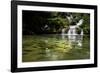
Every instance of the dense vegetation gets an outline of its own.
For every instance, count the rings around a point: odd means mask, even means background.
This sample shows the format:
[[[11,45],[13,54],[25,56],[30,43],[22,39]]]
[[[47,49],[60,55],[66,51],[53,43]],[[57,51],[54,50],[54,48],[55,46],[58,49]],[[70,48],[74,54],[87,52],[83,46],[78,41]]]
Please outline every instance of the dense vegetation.
[[[83,29],[84,33],[89,35],[90,31],[90,15],[86,13],[73,13],[65,12],[67,13],[63,12],[50,12],[36,11],[23,11],[23,34],[36,34],[51,33],[61,33],[61,30],[64,28],[66,28],[67,32],[68,30],[70,25],[76,25],[80,19],[83,19],[84,21],[82,25],[81,24],[80,29],[78,27],[78,31],[80,31],[81,27]],[[71,22],[68,21],[67,16],[69,16],[72,15],[73,19],[72,17]]]

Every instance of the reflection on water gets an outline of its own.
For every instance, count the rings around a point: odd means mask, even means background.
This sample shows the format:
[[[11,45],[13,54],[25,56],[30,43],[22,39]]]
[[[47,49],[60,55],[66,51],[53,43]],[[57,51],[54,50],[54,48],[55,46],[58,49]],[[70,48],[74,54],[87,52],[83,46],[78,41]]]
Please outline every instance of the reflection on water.
[[[82,49],[82,43],[83,35],[62,35],[62,40],[66,41],[67,42],[72,46],[77,47],[75,46],[80,47],[77,49]],[[59,53],[61,52],[55,51],[53,51],[47,48],[46,49],[45,53],[46,51],[46,57],[47,57],[51,60],[56,60],[62,58],[64,55],[64,52],[65,52],[66,53],[65,49],[66,51],[67,48],[64,49],[64,51],[63,53],[62,51],[62,54]],[[47,41],[47,40],[46,39],[46,41]]]
[[[23,62],[41,61],[45,61],[60,60],[69,60],[84,59],[89,59],[90,55],[90,51],[89,38],[88,36],[78,35],[60,35],[56,34],[58,35],[42,35],[38,36],[40,35],[36,36],[38,35],[30,36],[24,36],[23,41],[23,53],[22,58]]]
[[[68,39],[70,43],[71,41],[72,45],[74,43],[78,43],[75,45],[80,46],[81,49],[82,47],[83,35],[68,35]]]

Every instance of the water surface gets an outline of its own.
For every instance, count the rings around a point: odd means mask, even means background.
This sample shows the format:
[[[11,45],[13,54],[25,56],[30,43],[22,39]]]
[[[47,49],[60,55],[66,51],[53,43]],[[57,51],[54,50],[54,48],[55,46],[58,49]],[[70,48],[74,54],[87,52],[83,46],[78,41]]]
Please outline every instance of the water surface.
[[[44,35],[23,35],[23,39],[22,44],[23,44],[22,53],[22,61],[25,62],[29,62],[44,61],[49,61],[64,60],[73,60],[88,59],[90,58],[90,43],[89,36],[76,35],[70,36],[72,35],[67,35],[51,34],[48,34]]]

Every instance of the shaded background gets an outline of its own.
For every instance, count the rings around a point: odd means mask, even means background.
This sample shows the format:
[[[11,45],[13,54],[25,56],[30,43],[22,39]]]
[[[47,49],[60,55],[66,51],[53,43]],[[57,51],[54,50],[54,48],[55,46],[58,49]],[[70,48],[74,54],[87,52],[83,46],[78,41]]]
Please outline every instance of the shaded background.
[[[63,12],[52,12],[36,11],[25,11],[25,10],[21,13],[23,13],[22,20],[23,18],[23,34],[25,35],[40,34],[48,34],[61,33],[63,28],[66,28],[66,34],[68,30],[70,25],[76,25],[80,19],[83,19],[84,20],[83,24],[79,26],[81,28],[79,29],[78,27],[77,31],[80,31],[80,29],[83,29],[84,33],[89,35],[90,33],[90,14],[86,13],[73,13],[65,12],[67,13]],[[67,16],[69,16],[72,15],[73,17],[72,21],[70,24],[67,18]]]

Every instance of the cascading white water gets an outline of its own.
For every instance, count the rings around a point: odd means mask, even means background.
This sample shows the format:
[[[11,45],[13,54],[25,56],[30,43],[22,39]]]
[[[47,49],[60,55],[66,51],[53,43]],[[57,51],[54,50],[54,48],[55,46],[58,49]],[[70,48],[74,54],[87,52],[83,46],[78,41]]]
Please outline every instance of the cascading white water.
[[[70,25],[69,28],[68,33],[66,33],[66,29],[68,28],[63,28],[62,31],[62,39],[66,40],[64,39],[66,39],[66,34],[68,37],[69,42],[70,40],[70,43],[77,42],[77,46],[82,47],[82,43],[83,33],[83,29],[81,29],[81,33],[79,34],[78,35],[76,30],[78,30],[75,28],[81,28],[79,26],[83,24],[83,19],[80,19],[78,23],[75,24],[77,25]],[[71,16],[73,15],[67,17],[67,18],[69,21],[70,24],[72,20],[70,20],[74,18]]]
[[[68,35],[76,35],[76,25],[74,26],[70,26],[69,28]]]
[[[81,35],[83,35],[83,30],[81,30]]]
[[[80,24],[81,26],[83,22],[83,19],[80,19],[78,23],[75,24],[77,25],[71,26],[69,28],[68,35],[77,35],[76,28],[79,28]],[[83,35],[83,30],[81,28],[81,34],[79,35]]]
[[[63,28],[62,31],[62,39],[65,39],[65,37],[67,34],[69,39],[73,39],[74,42],[76,38],[76,35],[78,35],[76,31],[76,28],[80,28],[78,27],[83,24],[83,19],[80,19],[78,23],[75,24],[77,25],[70,25],[69,28],[68,33],[64,32],[66,31],[66,28]],[[69,23],[71,23],[73,19],[73,16],[71,14],[70,16],[66,16],[67,20],[68,18]],[[83,35],[83,30],[81,28],[81,34],[79,35]]]

